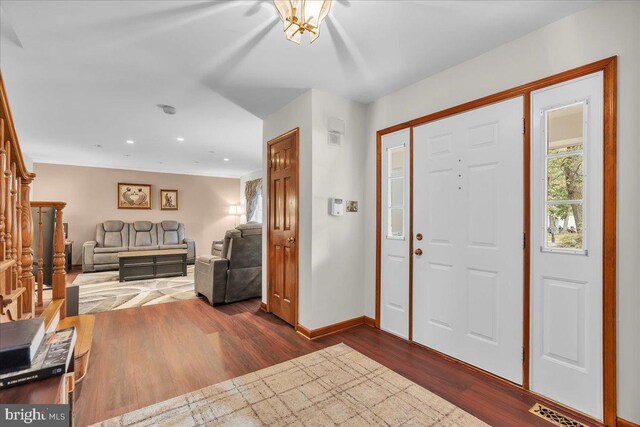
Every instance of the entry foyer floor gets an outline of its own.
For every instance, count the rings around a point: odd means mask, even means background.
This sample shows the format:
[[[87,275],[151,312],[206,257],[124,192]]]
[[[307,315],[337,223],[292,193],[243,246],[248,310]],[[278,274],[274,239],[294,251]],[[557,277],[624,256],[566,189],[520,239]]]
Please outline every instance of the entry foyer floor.
[[[260,300],[253,300],[213,308],[198,299],[95,314],[96,320],[90,365],[86,376],[77,388],[74,408],[76,425],[85,426],[241,375],[254,371],[342,342],[444,398],[491,425],[498,426],[533,426],[548,427],[552,424],[528,412],[536,401],[532,396],[508,386],[498,379],[489,378],[428,350],[367,326],[360,326],[313,341],[308,341],[279,319],[260,310]]]

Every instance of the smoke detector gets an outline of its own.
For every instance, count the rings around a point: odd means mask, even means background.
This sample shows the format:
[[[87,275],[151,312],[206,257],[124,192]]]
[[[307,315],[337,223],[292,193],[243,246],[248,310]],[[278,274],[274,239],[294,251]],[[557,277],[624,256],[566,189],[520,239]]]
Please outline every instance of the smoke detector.
[[[172,106],[163,104],[158,104],[157,107],[159,107],[165,114],[174,115],[176,114],[176,108]]]

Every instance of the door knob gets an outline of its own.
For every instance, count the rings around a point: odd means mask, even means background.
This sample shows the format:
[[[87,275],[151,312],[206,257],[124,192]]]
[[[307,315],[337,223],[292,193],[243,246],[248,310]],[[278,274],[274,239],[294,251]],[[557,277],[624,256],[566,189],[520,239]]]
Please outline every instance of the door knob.
[[[423,253],[422,249],[418,248],[417,248],[414,253],[419,256],[423,254]]]
[[[416,239],[420,241],[423,239],[423,235],[420,233],[419,233],[416,235]]]
[[[288,244],[289,242],[290,244],[295,242],[295,237],[291,236],[293,237],[289,237],[287,240]]]

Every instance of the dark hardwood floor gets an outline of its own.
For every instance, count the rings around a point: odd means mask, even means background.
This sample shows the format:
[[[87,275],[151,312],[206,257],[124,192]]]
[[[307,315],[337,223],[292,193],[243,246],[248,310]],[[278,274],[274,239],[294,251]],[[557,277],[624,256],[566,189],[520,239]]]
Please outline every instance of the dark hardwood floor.
[[[537,401],[528,393],[511,387],[500,380],[481,374],[428,350],[364,325],[312,341],[308,340],[294,332],[293,328],[271,315],[260,310],[260,300],[253,300],[214,308],[199,299],[97,314],[92,350],[87,375],[77,388],[74,410],[76,426],[84,426],[97,422],[281,362],[342,342],[457,405],[491,425],[498,426],[535,426],[548,427],[553,425],[527,412]]]

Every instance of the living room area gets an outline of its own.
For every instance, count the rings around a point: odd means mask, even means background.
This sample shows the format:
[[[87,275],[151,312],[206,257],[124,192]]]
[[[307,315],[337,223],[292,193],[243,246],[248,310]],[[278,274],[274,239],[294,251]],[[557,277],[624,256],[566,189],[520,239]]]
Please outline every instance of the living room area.
[[[307,426],[538,426],[639,427],[640,349],[639,223],[640,199],[638,76],[640,72],[640,2],[627,1],[199,0],[0,0],[0,425],[148,426],[152,425]]]
[[[236,228],[262,231],[261,182],[261,170],[254,171],[238,179],[63,165],[34,163],[33,169],[42,184],[34,183],[33,200],[63,200],[67,203],[63,211],[67,245],[71,245],[70,258],[72,268],[67,273],[69,281],[78,287],[78,307],[69,313],[85,314],[195,298],[194,289],[196,256],[205,264],[207,256],[221,255],[226,234],[231,234]],[[254,255],[247,266],[259,267],[261,263],[261,241],[243,257]],[[260,297],[261,281],[258,275],[252,296]],[[86,194],[93,194],[91,203],[87,203]],[[227,247],[231,237],[226,236]],[[256,225],[246,225],[247,221]],[[37,249],[37,239],[33,246]]]

